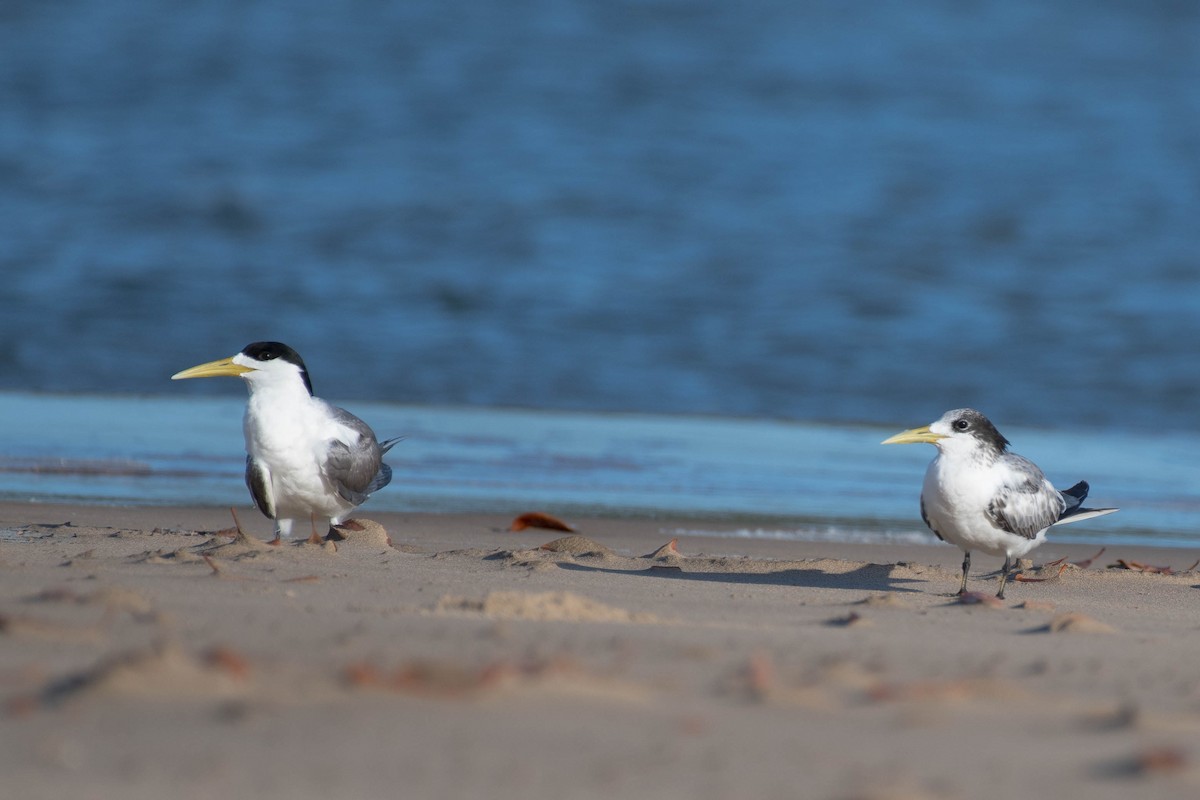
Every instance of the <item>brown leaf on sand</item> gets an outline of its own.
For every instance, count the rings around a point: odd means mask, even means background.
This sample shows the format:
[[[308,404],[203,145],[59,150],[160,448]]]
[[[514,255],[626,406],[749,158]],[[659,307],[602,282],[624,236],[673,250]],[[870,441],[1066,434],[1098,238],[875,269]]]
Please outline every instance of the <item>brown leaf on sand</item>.
[[[653,559],[660,559],[679,558],[681,554],[677,547],[678,538],[673,538],[667,543],[651,553],[642,556],[642,558]]]
[[[1176,748],[1168,746],[1162,746],[1144,750],[1135,757],[1137,771],[1142,774],[1175,772],[1187,766],[1188,760],[1184,752]]]
[[[1106,550],[1103,546],[1096,554],[1089,558],[1074,562],[1070,562],[1075,566],[1082,569],[1085,569],[1091,566]]]
[[[521,531],[530,528],[538,528],[571,532],[575,532],[575,528],[558,518],[543,512],[528,512],[515,517],[510,524],[509,530],[513,532]]]
[[[209,667],[221,670],[236,678],[241,679],[247,677],[250,671],[250,663],[244,656],[228,647],[218,645],[213,647],[204,654],[203,661]]]
[[[1131,560],[1118,559],[1116,563],[1108,566],[1109,569],[1124,569],[1151,574],[1160,574],[1169,575],[1174,574],[1173,568],[1169,566],[1154,566]]]
[[[1054,617],[1048,624],[1039,630],[1052,633],[1094,633],[1111,634],[1116,632],[1115,628],[1090,616],[1077,612],[1068,612]]]
[[[613,551],[604,545],[582,536],[574,535],[557,539],[539,546],[539,550],[582,556],[592,555],[597,556],[613,556]]]

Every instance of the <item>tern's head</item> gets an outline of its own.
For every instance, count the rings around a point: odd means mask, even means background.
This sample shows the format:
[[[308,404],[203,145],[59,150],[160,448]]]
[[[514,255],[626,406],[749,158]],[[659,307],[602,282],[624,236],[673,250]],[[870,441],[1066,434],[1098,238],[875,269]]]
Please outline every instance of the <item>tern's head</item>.
[[[930,425],[901,432],[885,440],[882,444],[919,443],[932,443],[942,452],[968,452],[989,451],[998,454],[1004,453],[1009,443],[982,413],[970,408],[950,410],[938,420]]]
[[[235,355],[231,357],[201,364],[173,375],[172,380],[193,378],[227,376],[237,376],[246,380],[250,388],[273,386],[302,385],[312,395],[312,385],[303,361],[297,352],[285,344],[277,342],[256,342],[248,345]]]

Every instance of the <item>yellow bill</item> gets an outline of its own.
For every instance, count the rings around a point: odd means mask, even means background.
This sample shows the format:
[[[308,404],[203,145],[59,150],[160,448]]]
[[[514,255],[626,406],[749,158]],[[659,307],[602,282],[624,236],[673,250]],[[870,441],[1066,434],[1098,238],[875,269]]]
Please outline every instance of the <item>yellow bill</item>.
[[[934,443],[946,437],[942,434],[935,433],[931,431],[929,426],[924,426],[908,430],[897,434],[883,441],[881,444],[924,443]]]
[[[225,376],[238,376],[254,370],[253,368],[240,365],[233,362],[233,356],[195,366],[172,375],[172,380]]]

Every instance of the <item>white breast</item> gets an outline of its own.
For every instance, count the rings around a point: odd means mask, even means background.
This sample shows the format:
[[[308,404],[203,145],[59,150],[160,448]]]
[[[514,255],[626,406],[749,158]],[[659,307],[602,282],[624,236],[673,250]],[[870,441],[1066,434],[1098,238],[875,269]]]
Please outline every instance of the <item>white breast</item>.
[[[325,413],[322,402],[307,395],[299,396],[260,390],[250,396],[244,419],[244,431],[247,454],[266,464],[269,470],[277,517],[307,521],[311,516],[337,518],[354,507],[339,496],[324,474],[322,468],[328,442],[333,439],[356,440],[358,434],[338,424]]]
[[[926,473],[922,493],[925,513],[933,529],[945,540],[969,551],[979,551],[998,557],[1021,557],[1042,542],[1044,530],[1032,540],[1010,533],[996,526],[985,512],[1001,488],[1004,473],[993,464],[981,459],[948,457],[940,453],[930,465]]]

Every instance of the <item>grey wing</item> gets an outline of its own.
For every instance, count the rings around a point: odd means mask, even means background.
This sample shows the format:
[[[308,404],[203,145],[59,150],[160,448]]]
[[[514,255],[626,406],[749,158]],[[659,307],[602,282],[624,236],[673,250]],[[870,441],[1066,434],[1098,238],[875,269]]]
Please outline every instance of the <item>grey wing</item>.
[[[1056,523],[1062,515],[1066,506],[1066,500],[1046,479],[1040,469],[1030,461],[1010,453],[997,463],[1011,473],[1010,479],[1003,484],[985,511],[987,518],[998,528],[1025,538],[1032,539],[1041,531]]]
[[[368,425],[358,418],[340,408],[329,406],[330,412],[340,424],[359,433],[357,442],[351,444],[338,440],[330,440],[322,469],[342,498],[356,505],[363,503],[371,493],[386,485],[391,480],[391,469],[382,463],[382,451],[374,433]]]
[[[276,518],[269,472],[265,466],[248,455],[246,461],[245,481],[255,505],[263,515],[271,519]]]

